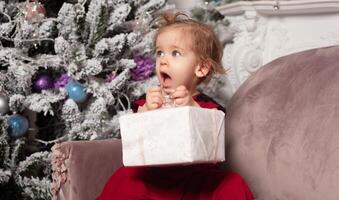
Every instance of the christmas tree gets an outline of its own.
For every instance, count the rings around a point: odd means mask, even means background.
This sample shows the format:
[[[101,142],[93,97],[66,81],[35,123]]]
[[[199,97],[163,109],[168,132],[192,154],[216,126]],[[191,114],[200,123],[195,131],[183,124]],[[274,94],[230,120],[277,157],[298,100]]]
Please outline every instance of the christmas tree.
[[[163,8],[166,0],[77,0],[55,1],[50,0],[20,1],[6,0],[0,2],[0,199],[51,199],[50,187],[51,183],[51,148],[55,143],[71,140],[94,140],[112,138],[119,138],[119,127],[117,119],[120,115],[130,111],[130,102],[142,95],[149,86],[157,83],[153,75],[154,64],[152,44],[155,30],[150,24],[156,12]]]
[[[0,0],[0,199],[51,199],[51,147],[56,143],[72,140],[96,140],[114,138],[120,138],[118,117],[131,111],[131,102],[142,95],[150,86],[158,83],[154,75],[153,39],[156,29],[152,22],[161,9],[165,9],[166,0],[66,0],[62,1],[42,0]],[[201,5],[191,11],[192,16],[213,26],[224,44],[232,40],[227,31],[227,20],[213,8],[221,2],[214,3],[202,1]],[[221,79],[213,78],[209,85],[201,88],[213,98],[213,93],[218,86],[224,84]]]

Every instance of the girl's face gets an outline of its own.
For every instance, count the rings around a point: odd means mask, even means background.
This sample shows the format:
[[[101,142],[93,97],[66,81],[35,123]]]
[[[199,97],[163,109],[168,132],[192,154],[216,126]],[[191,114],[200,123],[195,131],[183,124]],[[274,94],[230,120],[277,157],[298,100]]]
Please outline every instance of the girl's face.
[[[199,65],[198,58],[191,48],[192,45],[191,42],[190,34],[185,33],[183,29],[170,27],[159,34],[156,40],[156,73],[161,85],[165,92],[169,93],[178,86],[183,85],[191,92],[195,92],[198,81],[198,77],[196,75],[196,70]]]

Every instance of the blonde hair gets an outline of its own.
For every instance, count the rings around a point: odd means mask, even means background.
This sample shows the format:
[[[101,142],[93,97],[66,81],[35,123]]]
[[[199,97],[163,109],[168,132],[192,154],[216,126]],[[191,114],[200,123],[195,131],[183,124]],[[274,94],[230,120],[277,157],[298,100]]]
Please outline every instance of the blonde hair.
[[[218,73],[222,74],[226,73],[226,72],[222,65],[223,48],[217,36],[211,27],[201,22],[191,19],[185,14],[181,12],[174,13],[172,12],[166,12],[156,19],[156,22],[159,28],[155,36],[154,43],[155,45],[158,35],[166,30],[166,29],[176,27],[182,27],[188,30],[192,37],[192,47],[193,51],[197,54],[202,65],[209,64],[211,65],[209,72],[199,83],[203,81],[208,82],[211,78],[213,74]]]

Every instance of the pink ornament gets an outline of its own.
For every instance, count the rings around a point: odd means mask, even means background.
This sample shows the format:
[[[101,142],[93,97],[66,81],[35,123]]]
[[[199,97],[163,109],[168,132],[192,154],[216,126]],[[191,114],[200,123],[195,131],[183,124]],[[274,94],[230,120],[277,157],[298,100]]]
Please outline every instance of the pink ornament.
[[[113,71],[113,72],[107,75],[106,76],[106,82],[110,82],[115,79],[117,75],[116,76],[116,72]]]
[[[42,20],[45,16],[46,12],[44,5],[37,1],[33,1],[35,2],[30,2],[26,3],[24,12],[26,20],[31,22],[38,21]]]

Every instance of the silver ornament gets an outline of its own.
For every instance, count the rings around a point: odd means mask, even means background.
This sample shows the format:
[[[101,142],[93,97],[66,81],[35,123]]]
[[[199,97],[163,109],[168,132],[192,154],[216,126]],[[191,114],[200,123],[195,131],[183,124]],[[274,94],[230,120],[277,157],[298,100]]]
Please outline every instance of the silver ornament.
[[[8,97],[5,95],[1,93],[0,94],[0,114],[4,114],[8,112],[9,108]]]

